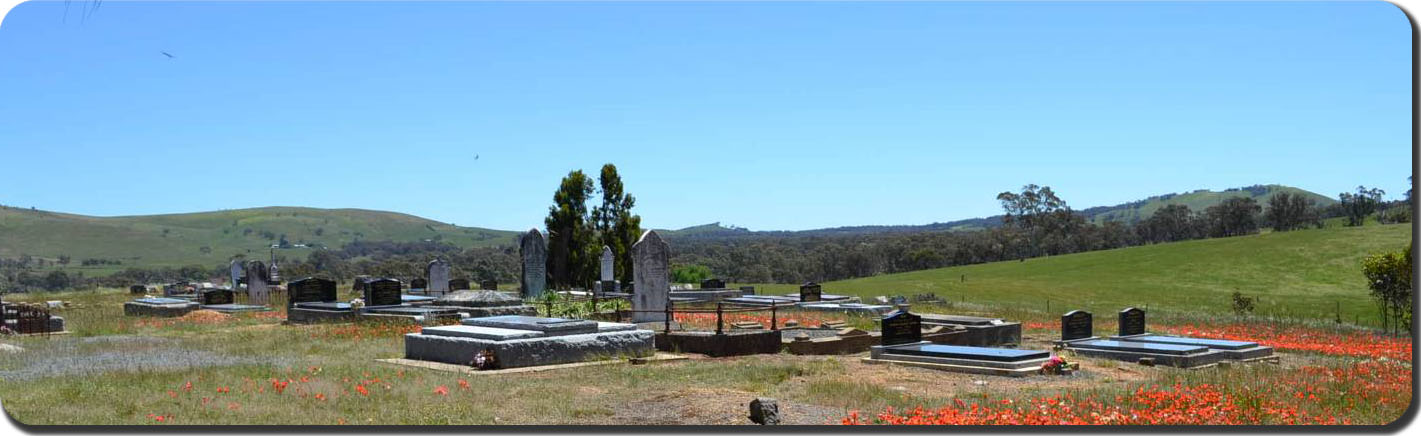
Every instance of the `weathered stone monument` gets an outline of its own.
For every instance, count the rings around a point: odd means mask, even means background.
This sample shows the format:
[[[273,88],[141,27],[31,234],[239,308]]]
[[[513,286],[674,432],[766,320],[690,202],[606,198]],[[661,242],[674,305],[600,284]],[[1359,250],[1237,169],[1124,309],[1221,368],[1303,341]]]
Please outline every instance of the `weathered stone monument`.
[[[426,269],[427,285],[425,289],[425,294],[433,296],[438,295],[442,295],[449,292],[450,268],[450,264],[446,261],[442,259],[435,259],[428,264]]]
[[[526,299],[540,297],[546,289],[547,269],[547,261],[546,244],[543,236],[539,230],[535,228],[525,234],[520,242],[520,253],[522,261],[521,290],[521,296]]]
[[[632,300],[634,313],[633,322],[666,321],[665,310],[669,301],[669,245],[652,229],[644,233],[632,247],[633,255],[633,273],[636,290]]]
[[[600,284],[602,292],[619,292],[615,276],[615,257],[613,252],[610,247],[604,245],[600,259]]]
[[[266,306],[269,302],[268,270],[265,265],[260,261],[254,260],[247,263],[246,274],[248,298],[249,304]]]
[[[229,263],[229,277],[230,281],[229,285],[232,290],[235,291],[239,290],[239,285],[242,281],[245,275],[245,266],[242,261],[234,259]]]

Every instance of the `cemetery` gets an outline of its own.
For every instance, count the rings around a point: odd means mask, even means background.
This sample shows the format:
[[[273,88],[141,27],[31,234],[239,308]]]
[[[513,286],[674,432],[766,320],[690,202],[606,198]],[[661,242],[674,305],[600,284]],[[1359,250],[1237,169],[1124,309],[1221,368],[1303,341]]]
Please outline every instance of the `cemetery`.
[[[580,384],[583,371],[616,374],[626,371],[676,372],[709,364],[708,371],[751,362],[800,368],[831,364],[845,377],[892,381],[902,377],[987,393],[1026,388],[1055,389],[1126,374],[1140,380],[1168,377],[1170,372],[1219,370],[1219,362],[1277,366],[1281,361],[1272,348],[1257,342],[1149,331],[1143,309],[1129,308],[1119,311],[1115,336],[1098,336],[1091,313],[1079,309],[1061,316],[1058,327],[1026,333],[1026,325],[971,308],[961,315],[955,305],[936,295],[884,298],[888,304],[864,304],[855,296],[824,293],[826,286],[811,282],[798,285],[798,293],[759,296],[751,286],[733,287],[719,279],[708,279],[687,291],[675,291],[668,278],[670,245],[654,231],[647,231],[631,246],[633,286],[623,288],[613,276],[608,257],[593,293],[577,293],[547,287],[545,247],[538,247],[541,231],[525,233],[520,251],[522,278],[516,291],[499,291],[497,281],[481,280],[476,291],[438,258],[429,261],[422,276],[406,282],[391,277],[360,276],[343,297],[335,281],[317,277],[301,278],[277,287],[261,261],[244,262],[233,273],[239,284],[235,288],[204,283],[173,283],[160,286],[133,285],[123,294],[142,297],[123,302],[124,314],[137,318],[176,319],[202,308],[233,316],[212,321],[261,326],[259,313],[277,312],[285,321],[280,331],[324,341],[350,341],[345,335],[376,341],[343,358],[367,368],[399,368],[381,374],[397,378],[406,371],[426,371],[432,374],[483,374],[502,380],[535,370],[562,383]],[[35,316],[17,314],[15,305],[4,303],[7,327],[22,332],[34,331]],[[564,316],[573,305],[590,303],[591,310]],[[55,316],[50,323],[53,332],[63,330],[63,319]],[[813,384],[818,376],[811,372],[795,378]],[[159,288],[169,297],[146,295]]]

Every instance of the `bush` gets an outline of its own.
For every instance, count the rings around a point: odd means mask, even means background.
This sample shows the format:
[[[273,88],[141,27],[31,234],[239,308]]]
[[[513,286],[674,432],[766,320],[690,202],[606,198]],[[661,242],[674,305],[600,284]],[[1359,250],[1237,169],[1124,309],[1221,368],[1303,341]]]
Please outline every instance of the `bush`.
[[[1232,295],[1232,309],[1235,314],[1240,316],[1252,313],[1254,309],[1255,298],[1244,296],[1241,292],[1235,291]]]

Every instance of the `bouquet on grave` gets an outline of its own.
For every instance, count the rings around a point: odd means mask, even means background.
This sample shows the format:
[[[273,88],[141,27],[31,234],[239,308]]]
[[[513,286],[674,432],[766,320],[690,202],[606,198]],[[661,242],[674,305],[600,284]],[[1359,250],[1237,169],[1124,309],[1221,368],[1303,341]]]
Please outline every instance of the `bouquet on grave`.
[[[1068,373],[1071,365],[1062,357],[1059,355],[1053,355],[1050,359],[1043,363],[1040,372],[1044,375],[1062,375]]]
[[[485,349],[475,354],[472,365],[475,369],[482,370],[489,370],[498,369],[498,363],[496,357],[491,349]]]

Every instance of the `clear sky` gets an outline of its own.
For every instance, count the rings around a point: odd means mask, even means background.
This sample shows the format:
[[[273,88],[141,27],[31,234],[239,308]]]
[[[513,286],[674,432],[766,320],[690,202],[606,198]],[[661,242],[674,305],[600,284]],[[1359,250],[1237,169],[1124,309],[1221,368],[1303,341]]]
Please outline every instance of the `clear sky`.
[[[392,210],[462,225],[519,230],[541,224],[560,178],[575,168],[595,174],[603,163],[616,163],[647,227],[676,228],[718,221],[759,230],[941,222],[1001,213],[995,194],[1031,183],[1049,185],[1077,210],[1168,193],[1278,182],[1333,196],[1362,184],[1400,197],[1411,173],[1411,29],[1402,11],[1386,3],[715,3],[457,3],[105,2],[85,18],[81,1],[21,3],[0,26],[0,204],[102,216],[184,212],[277,205]]]

